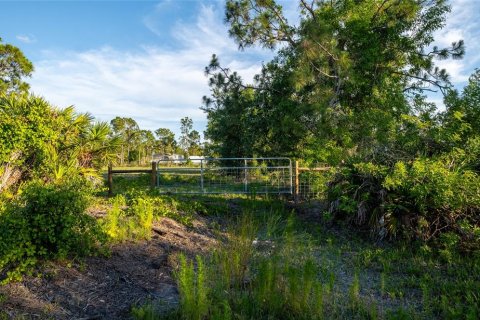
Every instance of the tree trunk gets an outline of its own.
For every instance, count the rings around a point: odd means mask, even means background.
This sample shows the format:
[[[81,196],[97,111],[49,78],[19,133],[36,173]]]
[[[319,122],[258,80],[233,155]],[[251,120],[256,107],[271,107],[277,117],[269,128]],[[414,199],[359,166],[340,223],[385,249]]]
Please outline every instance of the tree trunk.
[[[0,169],[0,192],[4,190],[13,185],[19,181],[22,175],[21,168],[12,164],[12,163],[20,158],[22,154],[20,151],[16,151],[10,157],[10,161],[3,165],[3,170]]]

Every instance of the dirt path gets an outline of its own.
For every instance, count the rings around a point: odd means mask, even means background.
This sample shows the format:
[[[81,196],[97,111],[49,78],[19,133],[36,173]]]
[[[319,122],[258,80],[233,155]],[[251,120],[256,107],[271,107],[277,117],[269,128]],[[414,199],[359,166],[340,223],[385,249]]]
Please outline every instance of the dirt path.
[[[129,319],[132,306],[142,304],[150,300],[165,308],[169,308],[178,304],[178,295],[172,275],[176,254],[182,252],[191,255],[209,250],[216,242],[208,228],[206,220],[195,220],[193,228],[188,228],[171,219],[163,218],[155,224],[152,240],[139,243],[125,243],[112,246],[110,257],[92,257],[70,266],[60,263],[53,263],[42,270],[43,277],[27,277],[21,282],[0,287],[0,309],[11,318],[32,319]]]

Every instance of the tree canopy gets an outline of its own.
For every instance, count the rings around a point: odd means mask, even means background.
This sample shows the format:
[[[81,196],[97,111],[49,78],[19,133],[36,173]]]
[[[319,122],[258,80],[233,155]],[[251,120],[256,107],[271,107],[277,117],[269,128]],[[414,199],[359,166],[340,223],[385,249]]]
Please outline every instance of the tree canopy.
[[[2,39],[0,37],[0,93],[23,92],[28,92],[29,86],[22,78],[31,76],[34,68],[32,63],[26,58],[20,49],[12,45],[2,43]]]
[[[392,137],[392,129],[403,115],[414,114],[425,106],[423,96],[426,91],[439,91],[446,94],[451,87],[447,72],[435,66],[435,59],[460,58],[464,55],[464,44],[461,39],[447,48],[432,47],[434,32],[442,27],[450,8],[446,1],[382,1],[374,0],[352,1],[347,0],[299,2],[301,16],[299,26],[291,25],[284,16],[281,5],[273,1],[228,0],[226,7],[226,17],[230,34],[242,49],[257,45],[267,48],[280,48],[276,57],[265,65],[252,84],[245,84],[235,72],[221,66],[215,55],[205,72],[209,75],[212,96],[204,98],[204,106],[209,122],[206,133],[217,153],[240,156],[278,154],[310,158],[317,161],[337,162],[352,154],[367,154],[377,149]],[[242,138],[231,137],[224,126],[235,130]]]

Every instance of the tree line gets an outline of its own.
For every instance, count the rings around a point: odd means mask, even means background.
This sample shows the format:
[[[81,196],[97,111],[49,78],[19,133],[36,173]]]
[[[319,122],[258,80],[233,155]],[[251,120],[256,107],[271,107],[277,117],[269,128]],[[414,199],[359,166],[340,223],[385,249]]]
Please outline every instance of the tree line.
[[[175,154],[181,155],[187,158],[192,155],[201,155],[203,149],[199,132],[193,129],[193,120],[188,117],[181,118],[180,127],[181,133],[178,142],[175,138],[175,134],[169,128],[160,128],[154,131],[141,129],[135,120],[131,118],[117,117],[110,121],[111,130],[110,137],[119,137],[121,140],[120,149],[117,154],[118,164],[123,165],[129,163],[135,162],[139,164],[144,164],[151,159],[154,154],[159,154],[163,156],[169,156]]]
[[[193,129],[193,120],[188,117],[182,118],[180,124],[181,134],[178,140],[169,128],[160,128],[154,131],[141,129],[137,122],[131,118],[117,117],[109,122],[96,121],[90,113],[77,113],[73,107],[61,109],[53,106],[44,99],[29,93],[29,86],[25,79],[31,76],[34,69],[33,65],[16,46],[2,43],[0,38],[0,191],[4,192],[13,186],[14,190],[23,181],[34,179],[41,179],[48,182],[59,181],[79,174],[86,177],[98,176],[98,170],[111,162],[116,165],[145,164],[155,154],[167,155],[178,154],[185,156],[201,154],[203,149],[199,132]]]

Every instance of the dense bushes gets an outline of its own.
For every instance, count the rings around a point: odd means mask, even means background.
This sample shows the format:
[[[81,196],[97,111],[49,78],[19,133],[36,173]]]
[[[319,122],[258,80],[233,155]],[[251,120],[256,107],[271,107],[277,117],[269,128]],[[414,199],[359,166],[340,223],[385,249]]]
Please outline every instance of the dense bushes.
[[[339,172],[331,183],[328,195],[330,202],[330,211],[336,219],[345,220],[370,230],[378,237],[417,239],[425,241],[431,240],[444,233],[440,239],[448,239],[462,245],[463,249],[479,249],[480,233],[480,178],[476,172],[466,169],[462,169],[447,157],[433,158],[417,158],[409,162],[399,161],[392,166],[378,165],[371,163],[357,163],[349,165]]]
[[[475,251],[480,249],[480,129],[476,115],[479,105],[480,72],[477,70],[471,77],[468,85],[461,94],[452,90],[445,96],[446,112],[439,113],[423,108],[414,115],[405,115],[392,129],[392,136],[383,144],[376,147],[373,152],[352,156],[331,182],[327,193],[330,205],[329,212],[338,220],[345,220],[372,232],[378,237],[413,239],[435,242],[439,245],[441,250],[459,248],[465,251]]]
[[[13,95],[0,96],[0,191],[4,192],[9,189],[15,190],[22,182],[37,178],[46,181],[56,181],[74,176],[96,176],[95,170],[116,159],[115,150],[120,147],[119,137],[111,137],[110,127],[105,123],[99,122],[95,124],[91,115],[76,113],[73,107],[62,109],[55,108],[42,98],[31,95]]]
[[[28,184],[15,202],[8,205],[3,212],[0,224],[0,276],[3,281],[19,279],[22,273],[31,271],[32,267],[36,265],[39,260],[46,259],[61,259],[71,256],[81,256],[92,253],[97,249],[97,243],[105,241],[105,237],[93,218],[84,213],[90,202],[91,191],[84,180],[75,180],[59,184],[46,184],[39,182],[33,182]]]

